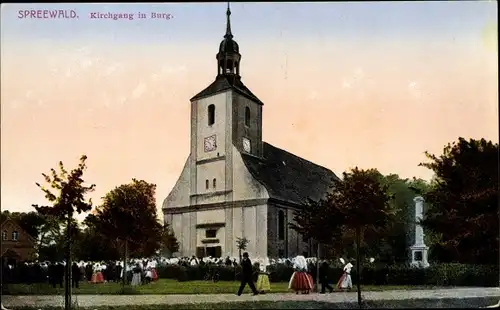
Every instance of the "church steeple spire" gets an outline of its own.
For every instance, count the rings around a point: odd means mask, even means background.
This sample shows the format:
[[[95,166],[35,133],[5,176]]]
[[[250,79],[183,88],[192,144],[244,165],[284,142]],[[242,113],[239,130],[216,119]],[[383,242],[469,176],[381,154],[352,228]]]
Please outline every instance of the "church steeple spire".
[[[239,52],[239,47],[237,43],[233,40],[233,35],[231,29],[230,17],[231,13],[229,5],[229,1],[226,13],[226,32],[224,38],[220,44],[218,53],[216,57],[217,59],[217,77],[231,76],[238,78],[240,77],[240,72],[239,68],[241,56]]]
[[[230,15],[231,15],[230,6],[229,2],[228,1],[228,5],[226,13],[227,17],[226,28],[226,33],[224,37],[225,38],[232,39],[233,37],[232,33],[231,32]]]

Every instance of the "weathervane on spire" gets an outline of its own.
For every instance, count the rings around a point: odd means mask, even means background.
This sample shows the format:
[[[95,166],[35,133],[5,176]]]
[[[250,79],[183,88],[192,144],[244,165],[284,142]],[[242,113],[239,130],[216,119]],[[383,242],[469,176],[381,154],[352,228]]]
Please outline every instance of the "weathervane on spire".
[[[231,32],[230,17],[231,13],[230,8],[230,3],[228,0],[227,5],[227,14],[226,12],[227,18],[227,22],[226,33],[224,37],[229,39],[233,38],[233,36]]]

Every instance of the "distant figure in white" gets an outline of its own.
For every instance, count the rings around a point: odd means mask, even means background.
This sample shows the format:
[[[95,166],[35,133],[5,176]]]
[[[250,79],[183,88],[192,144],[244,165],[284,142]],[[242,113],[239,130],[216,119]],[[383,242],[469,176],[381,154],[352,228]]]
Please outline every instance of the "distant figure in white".
[[[343,271],[344,271],[337,284],[337,288],[341,290],[348,290],[352,289],[352,281],[350,273],[353,266],[349,261],[346,265],[344,258],[340,258],[341,263],[344,264]]]

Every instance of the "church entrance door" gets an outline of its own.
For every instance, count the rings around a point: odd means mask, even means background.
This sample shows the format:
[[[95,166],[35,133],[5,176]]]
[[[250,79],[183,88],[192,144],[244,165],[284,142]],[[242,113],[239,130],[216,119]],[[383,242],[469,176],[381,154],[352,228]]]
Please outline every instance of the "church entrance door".
[[[221,256],[221,246],[212,246],[210,247],[206,247],[206,255],[212,257],[220,258]]]

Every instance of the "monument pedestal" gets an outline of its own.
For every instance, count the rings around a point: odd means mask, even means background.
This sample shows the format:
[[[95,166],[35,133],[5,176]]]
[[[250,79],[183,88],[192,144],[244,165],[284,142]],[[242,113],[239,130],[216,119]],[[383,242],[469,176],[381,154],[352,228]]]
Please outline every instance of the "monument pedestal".
[[[428,250],[429,248],[423,244],[421,245],[414,245],[410,247],[412,254],[411,266],[417,267],[420,268],[425,268],[429,267],[428,258]]]

